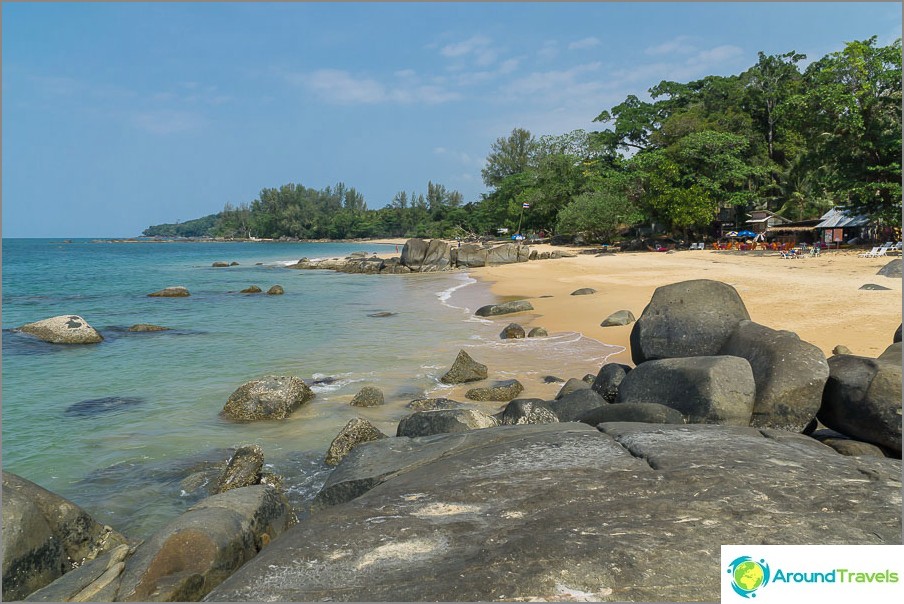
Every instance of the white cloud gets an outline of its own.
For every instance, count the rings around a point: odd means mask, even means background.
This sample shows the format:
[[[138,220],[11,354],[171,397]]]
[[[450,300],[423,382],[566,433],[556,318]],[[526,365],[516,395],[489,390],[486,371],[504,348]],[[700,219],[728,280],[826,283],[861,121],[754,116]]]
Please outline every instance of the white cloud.
[[[537,52],[538,57],[545,60],[550,60],[556,57],[559,53],[557,40],[545,40],[541,47]]]
[[[568,47],[569,50],[576,50],[587,49],[592,48],[601,44],[601,42],[598,38],[594,37],[589,37],[569,43]]]
[[[537,95],[543,93],[557,98],[569,94],[577,87],[599,87],[603,84],[597,82],[589,82],[582,84],[577,81],[582,74],[598,71],[601,65],[599,62],[595,62],[576,66],[565,70],[555,70],[540,72],[533,72],[526,76],[515,80],[506,84],[505,89],[512,96]]]
[[[731,60],[743,54],[743,50],[737,46],[729,45],[723,45],[707,50],[701,51],[689,60],[689,64],[704,65],[709,66],[714,65]]]
[[[685,35],[681,35],[655,46],[647,47],[644,51],[645,54],[653,56],[672,54],[688,54],[693,52],[697,49],[693,44],[693,38]]]
[[[355,76],[344,70],[328,69],[321,69],[309,73],[301,74],[287,74],[285,77],[290,83],[303,86],[325,101],[339,104],[354,105],[394,102],[404,104],[420,102],[430,104],[438,104],[458,99],[461,95],[437,85],[419,85],[413,71],[405,70],[394,74],[405,82],[396,86],[389,86],[371,77],[365,76]]]
[[[469,38],[461,42],[446,45],[439,51],[443,56],[451,58],[462,57],[480,49],[484,49],[489,46],[491,40],[485,36],[477,35]]]
[[[183,111],[161,110],[153,110],[135,113],[132,117],[132,123],[138,128],[155,135],[165,135],[179,133],[197,129],[206,123],[203,117],[196,113]]]

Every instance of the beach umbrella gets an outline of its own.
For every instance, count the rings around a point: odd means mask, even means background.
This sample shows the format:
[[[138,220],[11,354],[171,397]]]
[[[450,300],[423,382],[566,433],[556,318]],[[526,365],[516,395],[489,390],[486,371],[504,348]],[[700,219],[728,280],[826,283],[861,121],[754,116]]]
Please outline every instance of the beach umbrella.
[[[752,238],[756,236],[756,233],[753,232],[749,230],[743,230],[737,233],[737,237],[744,238]]]
[[[734,238],[739,236],[737,231],[728,231],[730,232],[724,234],[724,237]]]

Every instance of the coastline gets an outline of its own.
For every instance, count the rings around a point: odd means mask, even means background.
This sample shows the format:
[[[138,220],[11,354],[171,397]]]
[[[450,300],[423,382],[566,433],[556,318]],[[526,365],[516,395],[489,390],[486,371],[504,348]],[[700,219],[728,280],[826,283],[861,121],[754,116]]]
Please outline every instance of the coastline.
[[[853,354],[874,357],[883,352],[901,321],[902,280],[876,274],[895,257],[859,258],[856,250],[823,252],[821,256],[785,260],[777,253],[763,254],[709,250],[668,253],[628,252],[583,255],[578,247],[576,257],[470,269],[471,277],[490,283],[492,293],[507,299],[530,298],[535,312],[497,317],[500,327],[515,320],[528,328],[541,325],[550,333],[572,331],[607,344],[625,347],[624,351],[613,355],[609,361],[632,365],[629,340],[633,324],[601,328],[600,323],[612,313],[626,308],[639,318],[657,287],[685,280],[704,279],[722,281],[736,287],[753,321],[775,329],[789,330],[821,349],[828,358],[837,344],[847,346]],[[598,290],[594,295],[571,296],[572,291],[588,287]],[[877,284],[889,290],[860,290],[864,284]],[[557,248],[543,244],[530,248],[545,251]]]

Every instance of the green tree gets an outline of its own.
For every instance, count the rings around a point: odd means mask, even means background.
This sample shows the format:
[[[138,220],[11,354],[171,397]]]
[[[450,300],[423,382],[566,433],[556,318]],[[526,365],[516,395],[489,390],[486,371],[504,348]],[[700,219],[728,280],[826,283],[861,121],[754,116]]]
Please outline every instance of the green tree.
[[[509,136],[499,138],[491,145],[491,151],[486,160],[486,165],[481,172],[484,183],[489,187],[496,188],[500,186],[506,178],[523,172],[530,165],[534,158],[537,150],[537,143],[531,133],[527,129],[515,128]]]
[[[579,195],[559,212],[557,228],[557,232],[563,234],[582,234],[594,241],[610,241],[613,235],[623,226],[633,224],[643,219],[643,214],[623,195],[607,190],[598,190]]]

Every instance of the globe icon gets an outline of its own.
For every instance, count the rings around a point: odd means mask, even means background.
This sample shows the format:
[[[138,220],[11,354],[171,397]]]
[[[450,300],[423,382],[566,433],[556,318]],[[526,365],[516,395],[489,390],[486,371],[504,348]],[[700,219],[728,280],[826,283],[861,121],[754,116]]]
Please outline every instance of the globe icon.
[[[761,565],[751,560],[738,564],[734,570],[733,577],[735,584],[745,591],[750,592],[755,590],[763,584],[765,578],[763,569]]]

